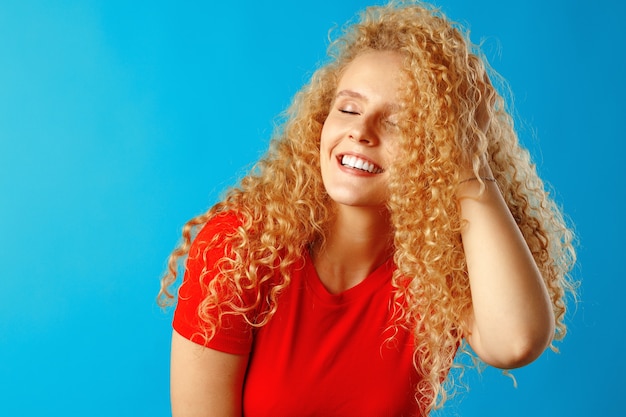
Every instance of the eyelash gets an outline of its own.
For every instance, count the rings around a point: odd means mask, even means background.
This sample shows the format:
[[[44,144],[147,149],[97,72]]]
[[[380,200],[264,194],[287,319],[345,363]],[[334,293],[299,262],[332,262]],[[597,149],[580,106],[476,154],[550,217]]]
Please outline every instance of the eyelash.
[[[351,115],[360,115],[360,112],[340,108],[337,110],[341,113]],[[384,120],[383,122],[386,127],[389,128],[394,129],[398,127],[397,123],[390,120]]]

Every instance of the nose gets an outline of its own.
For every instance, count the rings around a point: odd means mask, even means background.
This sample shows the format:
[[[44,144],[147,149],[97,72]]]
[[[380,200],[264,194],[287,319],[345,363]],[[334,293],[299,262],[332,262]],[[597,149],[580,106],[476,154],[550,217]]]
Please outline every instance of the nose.
[[[353,141],[365,146],[375,146],[378,142],[378,138],[376,133],[374,129],[372,129],[367,120],[362,120],[354,123],[349,133],[349,138]]]

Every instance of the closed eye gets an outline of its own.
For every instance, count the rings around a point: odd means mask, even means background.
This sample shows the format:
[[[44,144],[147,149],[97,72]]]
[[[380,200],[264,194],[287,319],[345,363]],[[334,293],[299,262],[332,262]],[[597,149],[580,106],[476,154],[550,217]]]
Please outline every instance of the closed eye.
[[[359,115],[360,113],[356,111],[345,109],[340,109],[342,108],[338,109],[341,113],[353,115]]]
[[[399,127],[398,126],[397,122],[390,120],[386,119],[385,121],[384,119],[384,124],[387,128],[391,128],[395,129]]]

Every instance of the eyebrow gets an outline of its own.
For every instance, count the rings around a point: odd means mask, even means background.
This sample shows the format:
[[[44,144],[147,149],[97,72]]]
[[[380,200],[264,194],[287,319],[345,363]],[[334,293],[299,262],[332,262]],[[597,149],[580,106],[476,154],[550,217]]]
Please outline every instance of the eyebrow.
[[[342,90],[338,92],[337,93],[335,97],[336,98],[343,96],[344,96],[361,99],[368,101],[368,98],[362,94],[352,90]]]

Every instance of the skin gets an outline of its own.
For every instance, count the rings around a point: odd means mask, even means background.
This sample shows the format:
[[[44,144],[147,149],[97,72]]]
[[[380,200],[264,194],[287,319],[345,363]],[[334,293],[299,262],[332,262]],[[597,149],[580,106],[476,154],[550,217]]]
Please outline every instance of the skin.
[[[248,355],[234,355],[203,347],[188,340],[174,331],[172,337],[171,354],[170,397],[173,417],[242,417],[242,388],[248,361]]]
[[[388,176],[385,168],[397,157],[394,144],[398,134],[394,125],[394,110],[398,108],[397,90],[402,80],[400,71],[401,57],[393,52],[368,52],[357,57],[346,69],[339,83],[335,100],[322,130],[320,149],[321,172],[324,184],[336,207],[336,216],[323,246],[313,246],[311,256],[321,281],[331,293],[339,293],[360,283],[392,254],[391,231],[385,204]],[[554,318],[548,294],[537,266],[496,185],[487,181],[483,194],[477,181],[468,181],[460,185],[457,194],[463,217],[468,222],[462,233],[472,293],[473,308],[467,315],[469,332],[465,337],[476,354],[486,363],[501,368],[512,368],[525,365],[540,355],[552,340]],[[171,364],[171,387],[172,413],[174,417],[242,416],[242,389],[249,356],[227,354],[197,345],[174,332],[172,339]],[[376,166],[375,172],[369,173],[341,165],[343,155],[355,156]],[[481,175],[492,176],[487,160]],[[465,169],[466,178],[475,177],[471,169]]]
[[[313,247],[312,259],[321,280],[330,292],[338,293],[359,284],[393,253],[390,238],[391,231],[385,206],[387,191],[388,174],[386,169],[395,158],[397,141],[399,133],[394,122],[394,112],[398,107],[398,91],[402,78],[400,70],[401,56],[391,52],[370,52],[358,56],[346,69],[339,82],[334,103],[322,129],[320,145],[320,162],[322,178],[327,191],[337,206],[336,217],[323,247]],[[374,165],[383,172],[372,173],[341,165],[342,155],[355,156]]]

